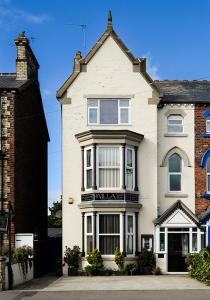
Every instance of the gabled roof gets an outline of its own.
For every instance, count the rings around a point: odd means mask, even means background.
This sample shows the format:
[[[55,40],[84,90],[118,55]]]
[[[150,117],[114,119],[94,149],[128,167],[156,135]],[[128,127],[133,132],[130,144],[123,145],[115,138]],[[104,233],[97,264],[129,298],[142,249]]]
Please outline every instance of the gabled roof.
[[[161,216],[154,221],[155,226],[156,225],[160,225],[175,211],[179,209],[183,211],[195,224],[199,226],[199,221],[197,217],[195,215],[181,200],[177,200],[174,204],[169,207]]]
[[[210,81],[204,80],[155,80],[155,83],[159,88],[162,93],[163,97],[162,95],[161,103],[210,103]]]
[[[86,57],[77,61],[80,65],[79,71],[78,69],[74,69],[74,71],[57,92],[57,99],[62,98],[65,93],[67,89],[73,82],[82,71],[82,70],[88,63],[109,37],[112,37],[117,44],[125,54],[128,58],[138,70],[137,72],[141,73],[142,75],[148,83],[150,83],[153,88],[159,93],[159,89],[156,85],[155,83],[146,71],[146,59],[144,58],[135,58],[113,29],[112,22],[112,17],[111,12],[109,12],[107,29],[102,35],[90,51],[86,56]]]

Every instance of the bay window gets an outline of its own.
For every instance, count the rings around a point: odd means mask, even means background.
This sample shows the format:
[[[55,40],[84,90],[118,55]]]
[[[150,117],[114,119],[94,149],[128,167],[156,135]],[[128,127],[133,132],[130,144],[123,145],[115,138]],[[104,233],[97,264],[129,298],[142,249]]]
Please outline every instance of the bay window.
[[[91,214],[87,214],[86,217],[85,227],[86,243],[86,251],[85,251],[87,254],[93,250],[93,215]]]
[[[134,149],[130,148],[126,148],[126,161],[125,178],[126,188],[130,190],[133,190],[134,188],[134,166],[135,162],[134,155]]]
[[[128,255],[133,255],[134,253],[134,216],[130,214],[127,214],[126,217],[126,237],[127,235],[126,244],[126,251]]]
[[[120,249],[120,214],[99,214],[99,224],[98,229],[99,249],[102,255],[114,255],[114,252],[117,247]]]
[[[96,124],[100,124],[104,125],[109,124],[129,124],[130,122],[130,103],[129,99],[88,99],[87,101],[88,113],[88,124],[92,125]]]
[[[98,187],[101,188],[120,188],[120,147],[118,146],[99,146],[98,149]]]
[[[92,152],[92,148],[88,147],[85,150],[85,169],[84,167],[85,175],[85,185],[86,189],[90,189],[92,186],[93,169],[93,161]]]

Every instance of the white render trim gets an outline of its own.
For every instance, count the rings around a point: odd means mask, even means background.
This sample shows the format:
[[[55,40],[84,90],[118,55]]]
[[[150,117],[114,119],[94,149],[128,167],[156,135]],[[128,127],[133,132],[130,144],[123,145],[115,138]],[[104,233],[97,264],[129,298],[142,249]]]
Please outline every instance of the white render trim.
[[[165,132],[164,137],[188,137],[188,134],[184,133],[166,133]]]
[[[169,193],[165,193],[165,198],[187,198],[188,196],[188,194],[185,194],[181,192],[180,193],[178,192],[167,192]]]

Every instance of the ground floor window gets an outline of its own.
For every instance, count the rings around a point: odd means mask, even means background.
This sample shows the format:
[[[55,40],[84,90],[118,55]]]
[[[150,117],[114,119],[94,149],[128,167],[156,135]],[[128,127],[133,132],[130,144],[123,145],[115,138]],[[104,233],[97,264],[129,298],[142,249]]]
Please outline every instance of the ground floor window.
[[[98,234],[99,242],[99,249],[102,255],[112,255],[117,247],[120,248],[120,215],[118,214],[99,214],[99,227],[98,225],[99,230]]]
[[[153,251],[153,235],[141,235],[141,249],[147,249],[149,251]]]
[[[136,227],[138,223],[138,218],[136,222],[136,218],[135,213],[131,212],[107,213],[98,212],[92,213],[85,213],[85,221],[84,225],[85,227],[83,239],[83,248],[86,255],[95,248],[100,250],[102,255],[114,255],[115,249],[118,248],[128,256],[134,256],[136,251]]]

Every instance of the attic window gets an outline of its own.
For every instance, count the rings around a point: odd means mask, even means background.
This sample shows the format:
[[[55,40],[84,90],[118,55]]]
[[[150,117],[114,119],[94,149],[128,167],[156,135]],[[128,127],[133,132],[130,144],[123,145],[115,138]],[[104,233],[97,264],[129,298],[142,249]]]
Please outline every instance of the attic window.
[[[130,123],[130,103],[129,99],[88,99],[88,124],[92,125],[97,124],[103,125],[128,124]]]

